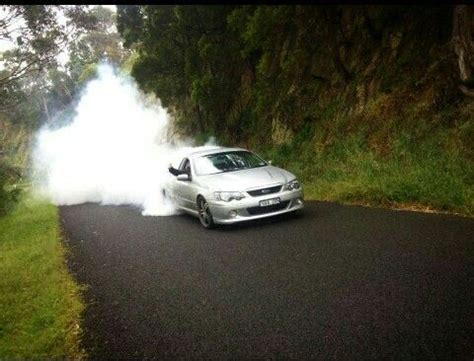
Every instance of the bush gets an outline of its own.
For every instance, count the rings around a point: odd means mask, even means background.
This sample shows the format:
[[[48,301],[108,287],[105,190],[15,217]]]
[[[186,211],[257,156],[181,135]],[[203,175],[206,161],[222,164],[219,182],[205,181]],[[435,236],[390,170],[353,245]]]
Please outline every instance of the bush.
[[[20,195],[21,191],[15,183],[20,178],[20,174],[16,169],[5,164],[0,163],[0,215],[4,215],[10,210],[11,210],[18,200]]]

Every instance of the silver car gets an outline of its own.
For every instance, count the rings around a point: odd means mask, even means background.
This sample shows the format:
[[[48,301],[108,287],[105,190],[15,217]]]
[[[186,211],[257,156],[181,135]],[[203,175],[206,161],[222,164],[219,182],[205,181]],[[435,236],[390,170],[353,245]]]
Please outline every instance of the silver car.
[[[267,217],[298,210],[304,207],[302,186],[293,174],[283,169],[271,165],[252,152],[241,148],[229,148],[219,147],[211,150],[197,151],[188,155],[181,160],[178,170],[170,166],[169,171],[175,176],[170,183],[168,192],[177,207],[182,210],[198,217],[203,227],[209,229],[218,224],[227,224]]]

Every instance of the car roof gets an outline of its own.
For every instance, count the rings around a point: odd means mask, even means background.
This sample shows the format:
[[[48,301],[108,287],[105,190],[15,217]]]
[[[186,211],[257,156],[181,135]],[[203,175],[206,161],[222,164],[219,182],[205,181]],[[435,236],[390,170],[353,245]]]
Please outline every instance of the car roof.
[[[190,157],[194,158],[208,155],[213,154],[231,151],[248,151],[248,150],[241,148],[221,147],[216,147],[214,148],[201,150],[192,152],[188,154],[188,157]]]

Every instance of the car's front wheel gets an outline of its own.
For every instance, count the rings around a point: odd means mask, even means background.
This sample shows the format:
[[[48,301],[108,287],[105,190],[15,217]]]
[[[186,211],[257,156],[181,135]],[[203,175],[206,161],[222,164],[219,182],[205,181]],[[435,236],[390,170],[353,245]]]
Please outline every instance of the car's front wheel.
[[[202,196],[198,198],[198,213],[199,219],[202,225],[205,229],[210,229],[215,227],[215,225],[209,206],[208,202]]]

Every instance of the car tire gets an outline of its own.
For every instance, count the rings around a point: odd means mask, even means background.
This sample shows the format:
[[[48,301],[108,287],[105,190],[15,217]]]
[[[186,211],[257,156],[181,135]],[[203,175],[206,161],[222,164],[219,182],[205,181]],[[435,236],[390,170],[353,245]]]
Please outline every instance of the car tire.
[[[208,202],[206,201],[204,197],[200,196],[197,200],[198,210],[198,215],[201,225],[206,229],[211,229],[215,227],[215,225],[209,206]]]

